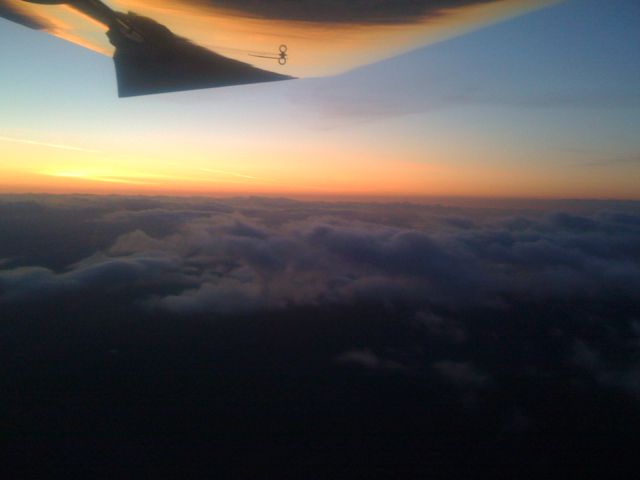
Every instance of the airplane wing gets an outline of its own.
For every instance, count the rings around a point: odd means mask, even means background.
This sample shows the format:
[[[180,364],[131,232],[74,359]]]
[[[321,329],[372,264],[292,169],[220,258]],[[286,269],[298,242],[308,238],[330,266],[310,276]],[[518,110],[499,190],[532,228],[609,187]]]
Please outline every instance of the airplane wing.
[[[293,77],[258,68],[246,63],[223,56],[175,35],[166,27],[148,18],[129,13],[120,17],[127,27],[118,28],[112,27],[106,34],[115,47],[114,60],[117,76],[118,90],[121,97],[186,90],[285,80]]]
[[[75,0],[67,3],[54,0],[29,0],[29,3],[38,3],[40,7],[65,6],[66,14],[83,16],[106,29],[106,37],[114,48],[113,56],[116,72],[119,97],[123,97],[188,90],[284,80],[294,77],[261,69],[244,62],[229,58],[209,50],[173,33],[170,29],[152,19],[132,13],[117,12],[99,0]],[[44,9],[40,14],[31,16],[23,9],[10,9],[11,2],[0,0],[0,15],[32,28],[55,28],[54,17]]]
[[[0,0],[0,16],[34,29],[42,30],[102,54],[113,57],[120,97],[331,75],[340,73],[461,34],[494,22],[561,1],[557,0],[296,0],[72,0]],[[284,58],[278,48],[282,45],[288,47]]]

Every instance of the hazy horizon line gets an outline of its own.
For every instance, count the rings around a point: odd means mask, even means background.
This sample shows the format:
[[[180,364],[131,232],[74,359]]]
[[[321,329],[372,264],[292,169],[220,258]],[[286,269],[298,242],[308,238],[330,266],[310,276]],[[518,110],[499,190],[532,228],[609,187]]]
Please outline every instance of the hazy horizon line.
[[[542,203],[574,202],[579,203],[613,203],[640,204],[640,198],[590,197],[553,197],[531,196],[502,196],[464,195],[404,195],[382,194],[378,195],[360,194],[285,194],[254,192],[212,193],[208,194],[202,193],[119,193],[85,192],[80,191],[72,192],[40,192],[36,191],[24,192],[0,192],[0,198],[21,197],[103,197],[118,198],[193,199],[211,200],[224,199],[253,199],[286,200],[303,202],[324,201],[329,202],[350,203],[374,202],[391,204],[400,203],[409,203],[422,204],[427,202],[444,201],[460,201],[508,202],[519,203],[525,202]]]

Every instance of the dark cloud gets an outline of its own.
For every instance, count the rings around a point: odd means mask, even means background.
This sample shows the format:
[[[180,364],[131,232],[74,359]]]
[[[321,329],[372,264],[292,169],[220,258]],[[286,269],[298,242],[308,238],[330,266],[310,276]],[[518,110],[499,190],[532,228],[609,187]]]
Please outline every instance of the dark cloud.
[[[251,271],[244,272],[242,270],[231,273],[227,278],[204,283],[194,289],[187,290],[177,295],[171,295],[150,301],[150,305],[162,308],[175,313],[186,314],[209,312],[224,314],[241,314],[263,310],[271,307],[260,288]]]
[[[451,384],[482,384],[503,366],[450,355],[482,345],[487,352],[496,347],[498,331],[514,328],[537,308],[564,340],[566,319],[556,320],[559,310],[591,318],[620,317],[628,336],[633,334],[637,319],[628,317],[640,290],[640,211],[636,203],[567,203],[512,206],[503,202],[499,208],[433,205],[304,202],[251,198],[216,201],[205,199],[156,199],[81,197],[4,197],[0,203],[0,223],[4,230],[0,245],[0,301],[7,309],[40,301],[75,301],[80,296],[104,296],[139,314],[230,317],[260,315],[292,315],[300,309],[336,310],[368,306],[386,316],[401,318],[402,324],[420,338],[423,345],[391,351],[382,344],[346,345],[332,357],[340,364],[362,365],[374,371],[400,365],[413,375],[443,378]],[[580,366],[602,385],[634,391],[636,367],[630,364],[612,365],[601,345],[588,338],[592,361],[588,361],[587,349],[574,347],[582,329],[572,325],[562,353],[575,352],[571,365]],[[625,344],[621,333],[610,342],[635,352],[638,341]],[[487,331],[477,329],[489,318],[503,318],[501,325],[490,324]],[[548,304],[559,304],[553,314],[545,310]],[[618,304],[623,312],[608,312]],[[500,335],[519,335],[518,329]],[[383,359],[372,352],[385,351]]]
[[[415,22],[427,18],[436,18],[442,15],[448,10],[468,6],[495,3],[499,4],[500,0],[355,0],[351,1],[337,0],[305,0],[301,1],[281,0],[274,0],[267,2],[256,0],[200,0],[217,7],[230,9],[251,17],[314,22],[339,23],[374,24],[394,24]]]
[[[595,167],[618,166],[637,166],[640,162],[640,156],[636,155],[627,156],[608,158],[602,158],[598,160],[595,160],[585,164],[587,166]]]
[[[467,335],[462,325],[452,319],[446,318],[433,312],[428,310],[418,311],[415,316],[415,319],[418,324],[426,329],[430,335],[434,335],[439,339],[456,344],[462,343],[467,339]]]
[[[115,288],[125,289],[142,282],[152,286],[156,281],[158,275],[178,274],[181,260],[174,256],[150,253],[115,258],[97,254],[61,272],[55,272],[49,269],[41,267],[20,267],[8,270],[0,270],[0,302],[20,300],[31,301],[35,298],[41,299],[52,295],[91,289],[100,289],[104,291]]]
[[[298,475],[320,465],[355,465],[360,473],[402,464],[410,477],[422,478],[436,464],[453,478],[466,477],[460,466],[494,465],[502,471],[513,465],[513,478],[526,466],[554,464],[560,453],[572,470],[585,463],[585,451],[598,452],[591,457],[621,463],[638,448],[619,439],[640,429],[640,317],[640,206],[633,202],[499,202],[481,207],[476,201],[427,205],[305,202],[254,198],[198,199],[59,196],[0,196],[0,388],[3,392],[0,420],[11,440],[12,460],[23,460],[19,477],[33,467],[34,454],[47,469],[58,459],[65,474],[78,465],[141,465],[164,476],[170,467],[195,478],[216,451],[216,465],[261,465],[281,461]]]
[[[369,349],[364,349],[360,350],[354,350],[346,352],[338,356],[336,360],[338,363],[358,366],[374,370],[388,370],[393,371],[398,370],[402,370],[403,366],[397,362],[381,358]]]
[[[183,204],[166,200],[141,205],[121,199],[90,202],[80,198],[74,203],[4,202],[2,222],[6,233],[1,257],[11,259],[2,271],[4,298],[20,297],[25,287],[63,291],[88,285],[118,285],[160,270],[183,281],[185,288],[168,296],[150,296],[150,304],[182,311],[243,311],[369,299],[410,301],[417,304],[462,305],[501,304],[509,296],[556,297],[560,296],[605,295],[613,291],[629,295],[640,289],[640,218],[636,212],[596,212],[586,215],[566,212],[526,214],[487,210],[481,215],[469,209],[425,206],[301,203],[274,204],[270,201],[231,200],[224,204],[192,201]],[[50,234],[60,235],[58,250],[49,248],[50,256],[69,255],[65,266],[42,257],[41,242],[52,243]]]
[[[594,377],[597,382],[605,386],[623,389],[640,398],[640,362],[634,361],[628,363],[622,366],[613,364],[605,360],[600,352],[590,346],[583,340],[577,339],[573,346],[573,360],[577,366],[584,368]],[[636,345],[632,345],[630,350],[637,354],[639,350]],[[622,345],[623,341],[617,344]]]
[[[447,381],[458,387],[482,387],[489,381],[488,377],[471,364],[466,362],[442,361],[434,363],[433,368]]]

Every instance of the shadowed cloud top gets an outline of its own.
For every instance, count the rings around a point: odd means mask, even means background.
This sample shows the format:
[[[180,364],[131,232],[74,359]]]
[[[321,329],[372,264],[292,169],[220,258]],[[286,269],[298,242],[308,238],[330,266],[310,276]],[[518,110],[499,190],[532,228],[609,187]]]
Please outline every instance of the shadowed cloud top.
[[[161,458],[182,473],[208,465],[215,451],[216,465],[276,463],[281,469],[298,471],[353,463],[361,471],[387,470],[390,463],[412,472],[437,466],[457,478],[470,465],[522,471],[558,458],[558,451],[571,467],[585,464],[585,447],[599,453],[592,458],[635,458],[635,437],[640,421],[640,205],[636,202],[498,202],[483,208],[476,202],[425,205],[307,202],[260,198],[207,199],[76,196],[0,196],[0,360],[6,371],[0,378],[4,395],[0,418],[14,439],[12,461],[24,461],[32,469],[32,452],[47,447],[42,466],[61,458],[66,473],[73,465],[116,465],[130,471],[131,456],[107,455],[94,463],[96,441],[103,451],[135,451],[135,465],[165,470]],[[81,439],[70,449],[68,439]]]
[[[392,205],[338,204],[229,200],[222,203],[208,201],[150,200],[138,206],[138,200],[96,201],[61,197],[62,203],[4,203],[4,232],[13,232],[0,242],[6,259],[0,274],[0,300],[12,301],[38,295],[61,295],[87,288],[143,288],[140,300],[147,307],[184,312],[210,312],[230,313],[277,310],[297,306],[387,300],[456,308],[472,305],[500,305],[520,297],[536,299],[618,294],[631,295],[640,290],[640,218],[637,211],[602,211],[588,215],[563,212],[525,214],[512,210],[475,212],[461,208]],[[75,244],[74,240],[63,241],[64,265],[54,249],[43,257],[38,229],[50,219],[59,223],[62,229],[105,232],[93,244]]]

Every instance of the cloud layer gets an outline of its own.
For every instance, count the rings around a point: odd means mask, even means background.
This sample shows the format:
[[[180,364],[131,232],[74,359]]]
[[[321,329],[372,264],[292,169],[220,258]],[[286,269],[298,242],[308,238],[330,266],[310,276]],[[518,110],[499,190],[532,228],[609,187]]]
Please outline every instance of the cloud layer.
[[[145,465],[166,472],[157,459],[166,458],[182,473],[214,453],[234,467],[284,461],[289,468],[342,464],[365,458],[360,472],[404,464],[412,474],[437,464],[459,478],[460,466],[489,464],[514,470],[554,464],[559,451],[571,467],[584,464],[584,450],[598,452],[593,459],[635,457],[636,443],[620,441],[640,428],[640,207],[633,202],[516,202],[444,201],[432,205],[299,202],[282,199],[240,198],[226,200],[76,196],[5,196],[0,199],[0,384],[4,394],[1,420],[14,440],[12,459],[24,460],[20,473],[33,464],[34,451],[43,459],[59,459],[64,466],[110,463]],[[109,452],[109,461],[98,459],[96,452]],[[186,461],[175,463],[176,448]]]
[[[491,364],[489,351],[507,348],[498,340],[504,336],[517,348],[546,349],[540,330],[563,339],[559,354],[566,367],[580,370],[601,385],[638,394],[640,370],[631,357],[621,363],[610,355],[616,348],[637,351],[637,344],[624,339],[627,331],[636,339],[638,320],[633,313],[640,300],[640,212],[635,202],[498,203],[492,207],[302,202],[280,199],[242,198],[223,200],[154,198],[46,197],[4,197],[0,203],[0,268],[0,304],[12,308],[43,303],[61,305],[90,299],[97,310],[114,303],[131,315],[203,317],[212,322],[232,317],[294,316],[304,309],[321,312],[328,326],[346,310],[379,312],[391,326],[396,320],[417,335],[419,346],[402,346],[390,351],[387,344],[345,344],[330,360],[339,365],[364,367],[368,370],[426,375],[459,389],[485,389],[505,363]],[[605,327],[617,331],[615,339],[588,331]],[[530,338],[519,338],[521,328],[539,331]],[[424,357],[425,344],[434,349]],[[539,317],[527,320],[537,310]]]
[[[6,215],[5,258],[11,258],[11,249],[37,250],[38,222],[24,216],[52,218],[78,235],[91,237],[92,245],[72,246],[79,239],[58,239],[62,253],[85,253],[79,258],[68,257],[64,267],[36,252],[35,265],[18,256],[0,273],[1,299],[5,301],[37,295],[53,295],[85,288],[119,288],[132,285],[144,286],[148,294],[140,300],[149,306],[183,312],[214,312],[227,313],[284,309],[294,306],[355,303],[363,301],[396,302],[457,308],[469,306],[507,305],[513,297],[533,299],[594,297],[615,294],[631,296],[640,290],[640,216],[633,212],[599,211],[587,215],[562,212],[539,212],[529,216],[513,211],[487,210],[479,214],[465,208],[440,208],[412,205],[372,205],[305,203],[263,200],[234,200],[227,202],[175,202],[132,199],[101,203],[77,199],[66,205],[27,203],[3,204],[14,216]],[[169,285],[173,288],[172,294],[154,294],[153,286],[164,292]],[[25,224],[34,229],[30,236]]]

